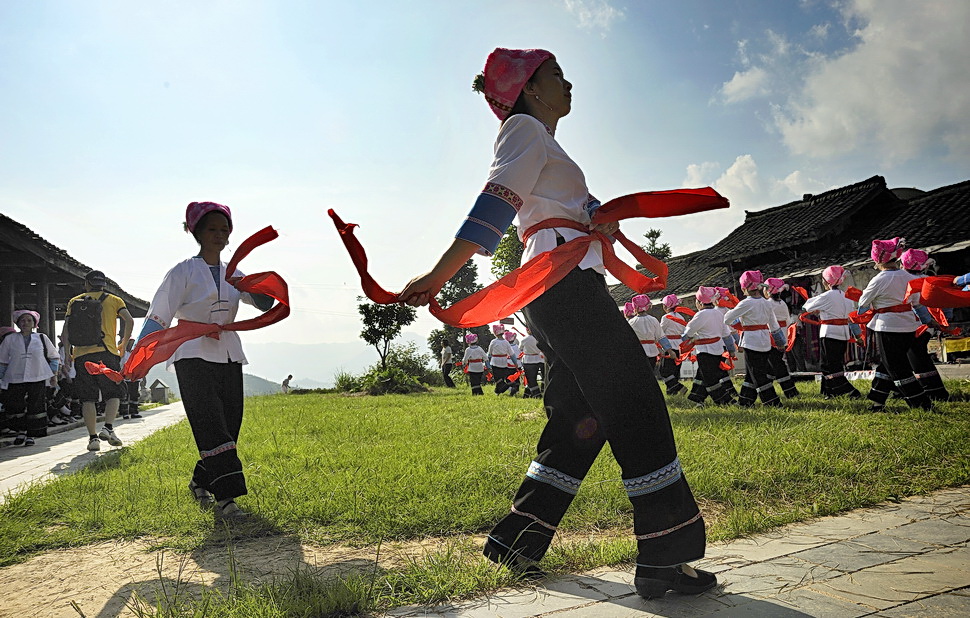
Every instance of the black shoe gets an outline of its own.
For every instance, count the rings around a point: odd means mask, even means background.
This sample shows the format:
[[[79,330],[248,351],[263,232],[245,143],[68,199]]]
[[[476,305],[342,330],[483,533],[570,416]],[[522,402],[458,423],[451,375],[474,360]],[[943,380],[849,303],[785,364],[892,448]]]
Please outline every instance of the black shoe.
[[[536,580],[543,579],[546,575],[545,571],[534,561],[528,559],[518,554],[502,554],[500,550],[493,544],[487,540],[483,550],[484,556],[494,563],[506,566],[511,572],[521,579],[532,580]]]
[[[645,599],[651,599],[661,597],[669,590],[685,594],[698,594],[717,586],[717,577],[712,573],[701,570],[696,570],[687,565],[679,565],[675,567],[658,568],[646,567],[638,567],[637,572],[643,574],[634,578],[634,584],[638,595]]]
[[[14,438],[13,444],[19,446],[24,444],[26,440],[26,435],[24,434],[18,434],[15,439]]]
[[[131,420],[132,419],[138,419],[143,418],[142,415],[141,415],[137,413],[134,413],[130,415]]]

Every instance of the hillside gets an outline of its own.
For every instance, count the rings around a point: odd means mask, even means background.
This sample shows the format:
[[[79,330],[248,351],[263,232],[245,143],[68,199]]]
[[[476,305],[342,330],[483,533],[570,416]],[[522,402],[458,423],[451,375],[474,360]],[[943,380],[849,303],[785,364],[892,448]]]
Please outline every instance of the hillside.
[[[260,377],[245,373],[243,374],[244,384],[244,396],[249,396],[280,393],[281,389],[280,384],[275,383]],[[157,378],[170,387],[175,397],[180,397],[180,392],[178,386],[178,382],[175,373],[167,371],[164,364],[158,364],[149,371],[147,378],[147,386],[151,386]]]

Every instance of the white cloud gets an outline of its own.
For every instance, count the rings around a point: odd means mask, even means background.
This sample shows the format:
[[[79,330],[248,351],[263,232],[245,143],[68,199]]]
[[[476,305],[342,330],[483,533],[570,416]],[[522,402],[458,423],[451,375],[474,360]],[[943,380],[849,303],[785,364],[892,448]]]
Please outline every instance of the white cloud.
[[[695,188],[710,185],[715,177],[717,172],[720,168],[719,164],[715,162],[705,162],[698,164],[690,164],[687,168],[687,175],[681,186]]]
[[[854,34],[859,44],[841,55],[806,60],[807,76],[802,86],[794,90],[788,101],[775,108],[774,123],[792,153],[821,157],[843,154],[862,149],[870,150],[886,162],[902,162],[943,144],[951,156],[970,157],[970,92],[966,78],[966,60],[970,55],[970,43],[965,35],[970,18],[970,2],[887,0],[853,0],[842,7],[845,24],[860,24]]]
[[[767,81],[768,75],[766,71],[758,66],[743,72],[736,72],[731,80],[723,84],[721,91],[724,102],[731,104],[740,102],[758,96],[768,95]]]
[[[625,18],[624,10],[615,7],[607,0],[565,0],[566,10],[577,18],[580,28],[592,30],[599,30],[604,33],[610,30],[613,22]]]

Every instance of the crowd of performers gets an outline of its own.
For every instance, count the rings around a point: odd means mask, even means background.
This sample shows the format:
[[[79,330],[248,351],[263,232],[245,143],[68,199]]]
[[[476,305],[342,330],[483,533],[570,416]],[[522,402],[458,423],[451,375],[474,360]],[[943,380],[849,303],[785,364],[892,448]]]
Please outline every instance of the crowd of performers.
[[[797,323],[789,324],[790,308],[779,296],[790,287],[783,279],[765,278],[759,270],[743,272],[738,283],[745,297],[740,300],[725,288],[700,286],[695,295],[695,308],[681,306],[677,295],[666,295],[661,301],[665,313],[659,321],[647,313],[653,304],[646,295],[635,295],[622,309],[651,363],[655,367],[669,397],[685,391],[680,379],[681,364],[688,359],[696,364],[696,373],[687,399],[701,406],[708,397],[716,404],[753,405],[758,399],[766,406],[783,406],[776,384],[787,399],[799,396],[785,359],[798,337]],[[843,285],[847,272],[841,265],[828,266],[821,275],[825,292],[810,297],[803,288],[793,287],[804,299],[800,321],[820,326],[820,392],[824,398],[863,399],[863,395],[846,377],[846,353],[849,345],[859,345],[875,371],[867,397],[873,410],[883,410],[890,395],[901,397],[911,408],[931,409],[933,402],[949,400],[949,394],[926,348],[934,334],[959,334],[948,325],[948,312],[921,304],[919,291],[910,282],[924,278],[934,262],[925,251],[905,248],[905,239],[873,240],[870,256],[878,273],[863,290]],[[744,355],[745,375],[739,391],[729,376],[740,353]],[[947,282],[956,290],[970,282],[970,277],[963,276]]]
[[[799,332],[798,321],[819,326],[820,394],[825,398],[863,399],[863,393],[847,379],[846,362],[848,348],[855,345],[874,371],[867,398],[873,410],[883,410],[890,395],[901,397],[910,407],[929,409],[934,401],[945,401],[950,397],[926,347],[935,334],[958,334],[949,326],[946,312],[922,306],[918,291],[908,294],[911,281],[923,278],[935,263],[925,251],[904,248],[904,239],[873,240],[871,256],[878,273],[863,290],[844,285],[847,272],[841,265],[830,265],[821,273],[823,292],[811,297],[804,289],[754,270],[744,272],[738,282],[745,298],[739,300],[728,288],[701,286],[695,294],[694,308],[683,306],[674,293],[660,299],[664,314],[659,320],[649,313],[654,303],[646,294],[635,295],[621,308],[668,396],[686,395],[688,400],[702,406],[709,397],[714,404],[754,405],[758,399],[765,406],[783,406],[782,399],[799,396],[787,361]],[[475,334],[466,334],[464,356],[457,365],[468,377],[474,395],[485,395],[484,386],[494,384],[494,394],[515,396],[523,386],[523,397],[541,397],[540,375],[545,357],[531,332],[520,340],[516,331],[499,324],[491,326],[494,337],[484,349]],[[804,299],[799,319],[791,320],[791,308],[780,296],[790,289]],[[689,392],[681,381],[681,366],[686,360],[695,364],[695,374]],[[731,379],[734,363],[743,353],[745,374],[739,390]],[[956,290],[970,283],[970,275],[953,279],[952,284]]]

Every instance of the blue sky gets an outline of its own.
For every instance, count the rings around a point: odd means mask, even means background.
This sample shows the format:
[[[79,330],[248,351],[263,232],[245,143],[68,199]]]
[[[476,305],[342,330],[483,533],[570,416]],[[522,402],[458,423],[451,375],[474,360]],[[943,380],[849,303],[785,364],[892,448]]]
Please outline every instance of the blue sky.
[[[710,246],[742,221],[745,213],[881,174],[894,186],[929,189],[970,179],[970,90],[965,73],[970,4],[961,0],[729,1],[628,2],[597,0],[345,2],[51,2],[0,2],[0,210],[148,300],[169,268],[197,248],[180,227],[185,205],[192,200],[222,201],[234,210],[235,243],[267,224],[278,228],[282,237],[249,257],[245,271],[276,269],[290,282],[295,313],[281,325],[246,335],[250,342],[322,343],[355,341],[359,333],[358,282],[325,212],[329,207],[357,224],[377,279],[392,290],[429,268],[448,243],[484,183],[498,123],[469,84],[494,46],[552,49],[574,86],[573,112],[559,124],[558,141],[584,169],[592,192],[603,199],[637,191],[712,185],[732,200],[731,210],[664,221],[624,223],[630,237],[656,226],[678,254]],[[438,324],[424,312],[410,331],[420,338]]]

